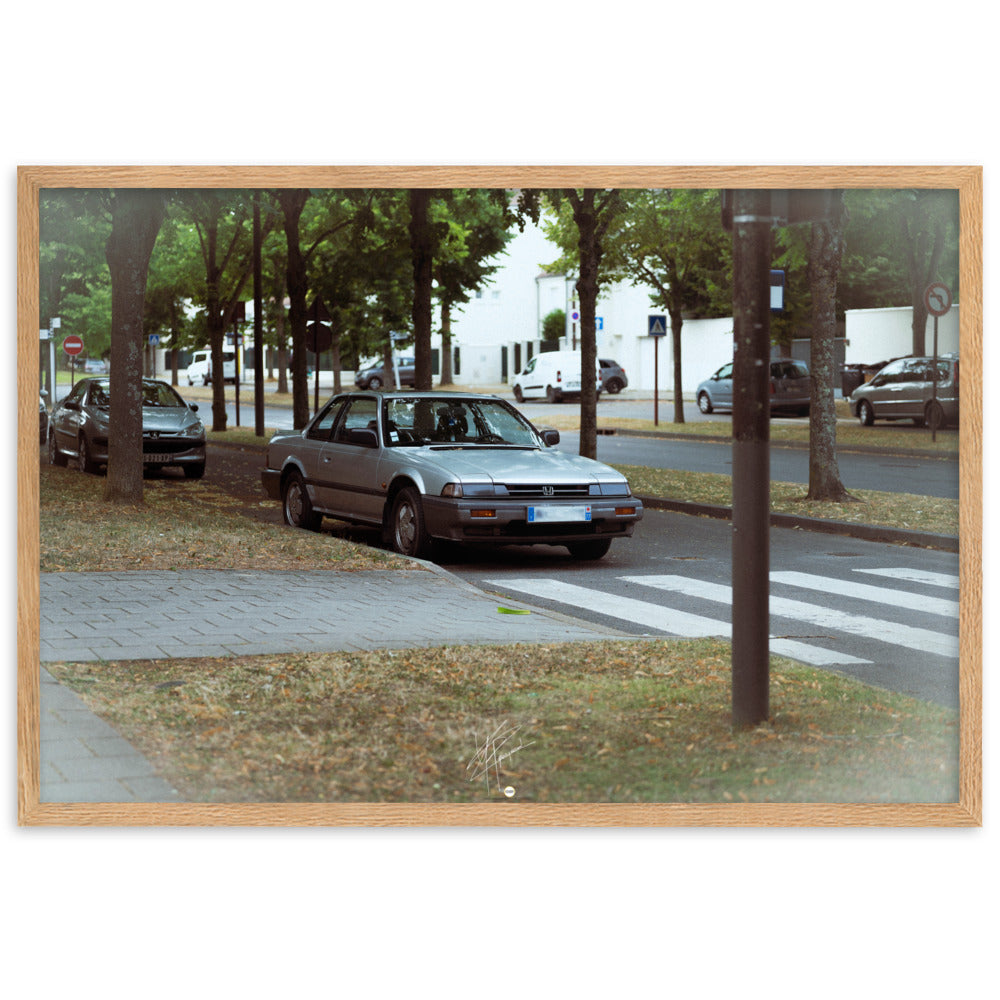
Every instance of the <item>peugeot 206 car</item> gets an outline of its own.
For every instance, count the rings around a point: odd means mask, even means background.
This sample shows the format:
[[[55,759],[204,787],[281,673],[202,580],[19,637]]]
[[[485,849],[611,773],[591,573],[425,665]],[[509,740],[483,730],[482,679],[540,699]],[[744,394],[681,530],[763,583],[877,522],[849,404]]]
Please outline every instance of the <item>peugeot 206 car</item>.
[[[206,457],[206,430],[196,413],[197,405],[186,403],[171,386],[162,381],[145,378],[141,380],[142,404],[143,465],[148,468],[180,466],[187,477],[198,479],[204,476]],[[110,419],[110,377],[80,380],[65,399],[52,408],[49,423],[48,451],[51,464],[64,466],[72,459],[84,472],[95,472],[108,461],[108,439]]]
[[[436,539],[468,544],[506,545],[539,543],[565,545],[576,559],[597,559],[606,554],[613,539],[630,536],[644,511],[622,474],[599,462],[553,449],[560,437],[554,429],[541,433],[511,405],[499,397],[459,393],[398,391],[390,393],[349,393],[333,397],[301,432],[276,435],[269,443],[262,478],[266,494],[281,501],[286,524],[317,531],[324,516],[381,528],[384,541],[406,556],[425,557]]]

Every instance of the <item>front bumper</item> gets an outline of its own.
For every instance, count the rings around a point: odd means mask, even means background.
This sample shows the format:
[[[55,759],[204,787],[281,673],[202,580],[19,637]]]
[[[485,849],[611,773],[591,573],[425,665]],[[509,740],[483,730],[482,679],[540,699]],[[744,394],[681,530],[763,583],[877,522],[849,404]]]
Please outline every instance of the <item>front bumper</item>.
[[[633,496],[610,498],[591,498],[581,501],[540,500],[529,503],[491,498],[454,500],[437,497],[423,497],[426,530],[434,537],[461,542],[473,542],[481,544],[560,544],[606,537],[627,537],[633,535],[635,524],[643,517],[642,503]],[[529,513],[533,507],[537,513],[543,508],[547,518],[532,520]],[[589,508],[589,520],[580,519],[581,508]],[[559,510],[565,511],[573,520],[559,520]]]
[[[143,466],[151,467],[180,466],[194,464],[204,465],[206,461],[206,443],[190,439],[168,438],[151,439],[143,438]],[[98,464],[106,464],[108,460],[108,439],[99,437],[88,439],[91,460]]]

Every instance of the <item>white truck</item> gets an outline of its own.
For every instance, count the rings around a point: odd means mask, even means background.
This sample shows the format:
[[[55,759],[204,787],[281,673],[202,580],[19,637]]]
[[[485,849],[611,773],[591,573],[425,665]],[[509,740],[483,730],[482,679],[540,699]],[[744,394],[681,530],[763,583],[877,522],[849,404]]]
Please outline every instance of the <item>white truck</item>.
[[[557,403],[568,397],[579,397],[582,388],[581,351],[556,351],[541,353],[532,357],[523,370],[516,375],[512,388],[516,400],[521,403],[524,399],[545,397],[549,403]],[[597,392],[601,391],[600,371],[595,363],[593,375]]]
[[[186,377],[188,385],[209,385],[212,380],[211,351],[206,348],[195,352],[187,369]],[[236,382],[236,356],[234,351],[223,350],[223,382]]]

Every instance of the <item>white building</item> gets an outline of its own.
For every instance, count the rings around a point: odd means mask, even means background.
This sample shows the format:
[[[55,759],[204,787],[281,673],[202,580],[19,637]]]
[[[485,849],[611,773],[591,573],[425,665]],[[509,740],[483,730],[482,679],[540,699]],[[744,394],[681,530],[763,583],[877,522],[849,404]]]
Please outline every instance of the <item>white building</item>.
[[[573,347],[574,279],[544,273],[542,267],[558,259],[561,251],[545,237],[540,228],[529,223],[524,232],[513,235],[494,280],[452,317],[452,342],[460,357],[455,381],[471,386],[507,384],[539,348],[542,324],[549,312],[560,308],[567,314],[567,335],[562,347]],[[655,387],[654,356],[658,354],[659,388],[670,392],[673,385],[673,355],[668,316],[666,336],[659,337],[658,349],[648,332],[650,315],[663,315],[665,310],[651,306],[651,288],[620,283],[605,287],[598,301],[597,356],[615,359],[626,371],[630,388],[650,391]],[[911,307],[847,311],[843,363],[871,364],[912,353]],[[685,393],[693,393],[698,384],[733,357],[733,320],[729,318],[685,321],[682,330],[682,385]],[[938,354],[958,351],[958,305],[938,321]],[[808,341],[795,341],[791,354],[808,359]],[[928,317],[926,351],[933,351],[933,317]],[[440,348],[440,337],[436,335],[433,346]]]
[[[542,268],[560,257],[559,247],[547,240],[541,229],[528,223],[523,233],[516,233],[510,241],[501,268],[486,287],[452,316],[452,339],[459,356],[457,382],[473,386],[508,382],[539,349],[543,320],[552,310],[562,309],[568,318],[564,347],[577,346],[579,325],[572,320],[576,308],[574,278],[546,274]],[[650,306],[650,289],[619,282],[604,289],[597,304],[597,355],[614,359],[625,369],[631,388],[650,389],[654,388],[654,355],[658,355],[660,388],[672,387],[673,359],[669,327],[657,346],[649,335],[649,316],[665,313]],[[691,389],[732,357],[732,319],[685,321],[683,329],[682,370],[685,389]],[[439,335],[433,345],[440,349]]]

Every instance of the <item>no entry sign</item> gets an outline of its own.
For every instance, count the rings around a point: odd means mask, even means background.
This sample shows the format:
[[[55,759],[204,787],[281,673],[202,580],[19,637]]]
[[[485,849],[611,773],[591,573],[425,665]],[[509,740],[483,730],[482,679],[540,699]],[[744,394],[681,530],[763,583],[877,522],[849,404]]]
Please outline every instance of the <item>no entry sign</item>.
[[[64,339],[62,346],[64,352],[68,355],[75,356],[81,353],[84,347],[82,339],[78,336],[74,335],[70,335]]]

